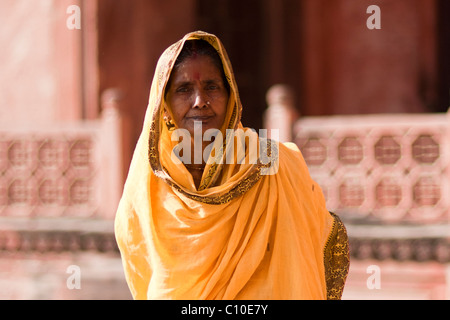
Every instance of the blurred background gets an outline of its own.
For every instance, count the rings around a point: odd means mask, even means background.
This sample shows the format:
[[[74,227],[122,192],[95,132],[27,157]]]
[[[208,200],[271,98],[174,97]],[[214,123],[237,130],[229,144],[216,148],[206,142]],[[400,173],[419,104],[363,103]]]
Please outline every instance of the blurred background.
[[[347,227],[350,239],[351,266],[343,299],[450,299],[450,293],[450,167],[450,116],[447,112],[450,102],[450,2],[445,0],[220,0],[216,1],[196,0],[0,0],[0,193],[0,299],[131,299],[125,281],[113,231],[113,220],[133,150],[142,126],[155,66],[163,50],[189,32],[199,29],[216,34],[223,41],[232,62],[244,107],[242,123],[250,128],[280,128],[280,140],[294,142],[301,148],[312,175],[322,187],[330,210],[341,216]],[[380,7],[380,29],[369,29],[367,23],[373,13],[366,11],[371,4]]]

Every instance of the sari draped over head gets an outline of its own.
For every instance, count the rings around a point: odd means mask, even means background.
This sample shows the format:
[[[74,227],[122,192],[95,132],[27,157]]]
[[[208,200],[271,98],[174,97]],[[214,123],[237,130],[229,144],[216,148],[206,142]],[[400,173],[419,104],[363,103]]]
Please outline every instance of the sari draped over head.
[[[214,35],[198,31],[189,34],[166,50],[158,62],[151,88],[148,107],[142,131],[135,150],[115,220],[115,235],[121,253],[126,279],[132,295],[136,299],[340,299],[348,270],[348,242],[344,226],[337,216],[327,211],[321,189],[311,178],[300,151],[293,143],[258,143],[258,152],[266,151],[277,160],[275,171],[272,163],[256,161],[218,161],[231,152],[227,145],[212,152],[203,173],[200,184],[197,188],[191,175],[184,165],[173,160],[172,153],[178,142],[172,140],[172,133],[162,120],[166,106],[164,92],[176,59],[186,40],[204,39],[216,49],[221,59],[230,90],[227,112],[221,131],[225,136],[230,129],[241,129],[248,137],[248,141],[253,137],[259,138],[257,133],[241,125],[242,108],[233,72],[226,52],[220,40]],[[246,139],[243,149],[246,159],[249,154],[249,144]]]

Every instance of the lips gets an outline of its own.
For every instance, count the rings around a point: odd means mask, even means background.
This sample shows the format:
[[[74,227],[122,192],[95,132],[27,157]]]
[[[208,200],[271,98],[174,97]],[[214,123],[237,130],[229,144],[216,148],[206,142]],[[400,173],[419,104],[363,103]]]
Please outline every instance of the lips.
[[[193,115],[186,117],[191,120],[198,121],[205,121],[209,120],[215,116],[212,115]]]

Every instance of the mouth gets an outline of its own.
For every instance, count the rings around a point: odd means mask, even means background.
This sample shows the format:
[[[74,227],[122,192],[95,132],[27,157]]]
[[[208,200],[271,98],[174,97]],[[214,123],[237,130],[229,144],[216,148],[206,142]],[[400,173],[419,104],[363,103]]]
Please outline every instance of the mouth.
[[[213,116],[211,115],[195,115],[193,116],[186,117],[190,120],[195,121],[197,121],[206,122],[213,118]]]

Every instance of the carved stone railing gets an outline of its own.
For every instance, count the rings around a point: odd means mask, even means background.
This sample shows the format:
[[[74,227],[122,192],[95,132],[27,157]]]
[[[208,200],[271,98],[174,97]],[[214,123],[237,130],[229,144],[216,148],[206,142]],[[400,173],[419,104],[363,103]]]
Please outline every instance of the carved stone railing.
[[[292,104],[271,104],[269,99],[269,108],[265,115],[265,127],[271,129],[278,128],[282,131],[292,130],[290,141],[295,142],[301,150],[312,176],[322,188],[329,210],[337,213],[345,220],[351,241],[351,253],[357,257],[366,257],[426,260],[450,261],[450,112],[433,114],[388,114],[303,117],[292,120]],[[292,97],[277,100],[272,97],[272,101],[292,101]],[[279,91],[285,94],[289,90]],[[290,136],[285,133],[279,136]]]
[[[99,164],[98,158],[100,126],[96,124],[90,124],[83,123],[82,125],[68,126],[57,128],[30,128],[26,130],[10,130],[0,133],[0,162],[2,166],[1,183],[0,213],[2,216],[29,217],[35,216],[44,217],[70,216],[89,217],[98,215],[99,203],[96,192],[97,188]]]
[[[305,117],[298,120],[294,127],[294,142],[299,146],[310,169],[311,174],[322,187],[330,209],[350,215],[387,222],[434,223],[450,222],[449,184],[450,118],[448,114],[403,114],[395,115],[385,114],[381,115],[314,117]]]
[[[0,128],[0,233],[0,250],[7,250],[13,248],[19,249],[27,246],[32,249],[36,247],[57,248],[68,250],[75,246],[82,248],[89,247],[88,239],[101,239],[98,235],[112,233],[113,220],[123,185],[122,176],[122,143],[121,136],[122,120],[117,103],[118,95],[117,91],[108,91],[103,97],[103,112],[101,118],[95,121],[82,121],[75,123],[54,124],[46,126]],[[70,234],[74,235],[77,240],[72,241]],[[26,245],[26,240],[35,239]]]

